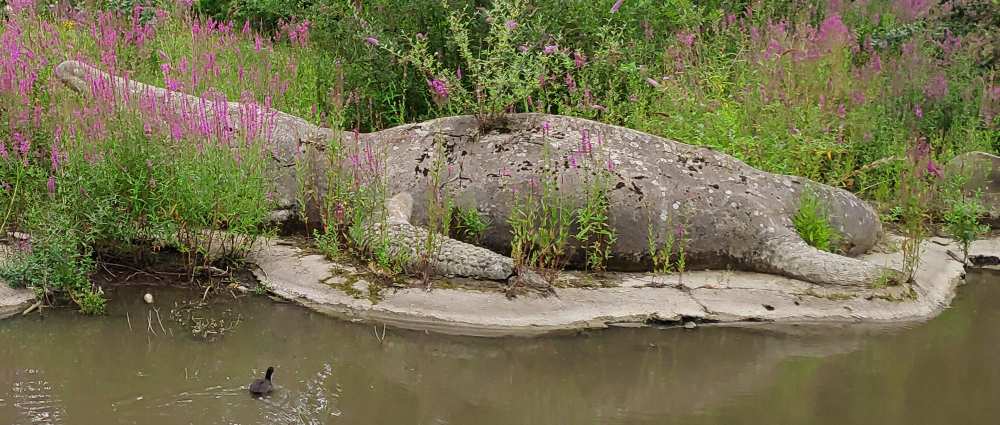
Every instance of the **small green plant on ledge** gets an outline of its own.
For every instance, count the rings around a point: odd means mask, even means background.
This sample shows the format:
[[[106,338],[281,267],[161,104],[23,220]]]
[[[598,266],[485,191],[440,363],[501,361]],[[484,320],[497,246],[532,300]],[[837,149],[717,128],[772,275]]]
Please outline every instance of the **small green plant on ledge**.
[[[491,220],[482,216],[478,210],[474,207],[469,208],[455,207],[453,213],[455,216],[455,236],[464,240],[470,243],[477,242],[482,233],[492,224]]]
[[[945,232],[951,236],[959,245],[963,253],[963,261],[967,260],[971,243],[983,235],[989,230],[989,226],[980,224],[978,220],[984,213],[984,207],[975,199],[959,199],[952,202],[944,218],[946,224],[944,228]]]
[[[807,190],[802,193],[794,222],[797,232],[802,239],[811,246],[824,251],[831,252],[835,249],[834,241],[840,237],[835,233],[833,228],[830,224],[825,210],[818,199],[812,193]]]

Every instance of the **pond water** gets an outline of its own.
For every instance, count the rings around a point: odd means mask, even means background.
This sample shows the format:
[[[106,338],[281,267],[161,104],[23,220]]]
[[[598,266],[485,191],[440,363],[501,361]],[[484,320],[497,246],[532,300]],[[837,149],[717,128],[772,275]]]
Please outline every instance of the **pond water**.
[[[192,335],[191,329],[168,319],[175,300],[201,296],[184,289],[152,287],[161,320],[141,300],[146,288],[114,288],[108,316],[86,317],[69,310],[46,310],[43,319],[36,314],[0,321],[0,424],[465,424],[944,424],[993,424],[1000,421],[1000,283],[997,275],[974,273],[949,310],[927,323],[876,329],[867,326],[722,328],[612,329],[560,337],[479,339],[388,329],[381,343],[370,326],[338,321],[291,304],[274,302],[265,297],[220,298],[196,316],[240,321],[232,332],[210,343]],[[248,396],[247,385],[273,364],[275,390],[271,396],[257,399]]]

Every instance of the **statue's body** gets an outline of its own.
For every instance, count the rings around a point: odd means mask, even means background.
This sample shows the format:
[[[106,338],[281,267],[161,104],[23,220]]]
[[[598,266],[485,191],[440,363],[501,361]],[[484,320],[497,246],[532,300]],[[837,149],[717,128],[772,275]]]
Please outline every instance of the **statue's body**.
[[[275,153],[275,177],[286,208],[297,212],[296,162],[308,161],[311,176],[323,176],[329,163],[323,149],[332,137],[340,137],[344,146],[367,145],[384,154],[384,174],[390,194],[408,194],[412,200],[411,214],[402,214],[393,226],[419,225],[426,222],[431,173],[438,153],[444,151],[443,173],[438,180],[459,206],[476,209],[493,224],[482,235],[481,244],[492,251],[472,250],[467,254],[448,256],[445,262],[469,262],[452,268],[444,264],[437,269],[498,280],[511,271],[509,257],[498,271],[476,273],[476,269],[496,259],[478,257],[509,253],[512,236],[508,220],[515,193],[539,192],[544,176],[559,181],[561,192],[581,203],[586,184],[601,174],[610,200],[609,223],[617,235],[608,265],[610,270],[651,271],[650,234],[661,248],[668,235],[682,225],[688,242],[685,251],[689,268],[737,268],[777,274],[826,285],[866,285],[886,276],[883,268],[851,257],[873,248],[882,230],[877,212],[851,193],[800,178],[764,172],[751,167],[729,155],[624,128],[572,117],[517,113],[486,127],[470,116],[449,117],[360,135],[318,127],[300,118],[275,111],[270,142]],[[797,235],[792,221],[803,190],[811,190],[825,205],[846,257],[811,248]],[[150,92],[182,109],[201,101],[159,88],[121,80],[70,60],[58,66],[57,75],[71,87],[86,94],[93,79],[109,80],[135,94]],[[229,126],[239,122],[240,103],[228,102]],[[465,253],[465,245],[452,245]]]

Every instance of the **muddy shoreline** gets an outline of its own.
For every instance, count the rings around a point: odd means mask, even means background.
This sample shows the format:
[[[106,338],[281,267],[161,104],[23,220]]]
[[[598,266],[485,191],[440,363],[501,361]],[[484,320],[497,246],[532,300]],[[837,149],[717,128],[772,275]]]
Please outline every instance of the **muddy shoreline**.
[[[453,287],[445,280],[429,291],[417,287],[387,288],[370,284],[371,275],[348,264],[336,263],[285,242],[272,241],[252,254],[254,276],[274,295],[328,315],[355,322],[386,324],[392,327],[480,337],[525,336],[571,332],[615,326],[676,325],[750,326],[761,323],[810,324],[888,323],[922,321],[934,317],[949,306],[967,268],[950,254],[960,252],[955,243],[943,238],[931,238],[924,242],[921,263],[913,285],[883,288],[833,287],[816,285],[779,276],[737,271],[701,271],[685,273],[682,280],[678,275],[655,276],[649,273],[608,273],[596,288],[573,283],[584,277],[568,272],[556,296],[544,296],[528,293],[509,300],[488,281],[481,288]],[[0,286],[0,318],[18,314],[35,302],[30,290]],[[1000,238],[974,242],[968,267],[1000,263]],[[902,255],[897,252],[873,252],[860,257],[875,264],[899,267]]]

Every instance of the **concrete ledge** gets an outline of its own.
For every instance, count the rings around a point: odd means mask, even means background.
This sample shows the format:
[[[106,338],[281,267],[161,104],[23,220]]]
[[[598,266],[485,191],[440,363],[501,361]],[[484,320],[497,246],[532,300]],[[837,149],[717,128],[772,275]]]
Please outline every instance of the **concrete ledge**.
[[[0,319],[4,319],[19,313],[31,305],[34,300],[34,295],[32,291],[27,289],[17,289],[9,287],[5,282],[0,281]]]
[[[794,324],[898,323],[925,320],[935,316],[949,305],[966,269],[958,260],[959,247],[945,238],[931,238],[923,244],[921,262],[914,285],[885,288],[834,287],[822,286],[773,275],[746,272],[706,271],[684,273],[683,279],[676,275],[657,276],[647,273],[610,273],[606,286],[598,289],[560,288],[555,296],[528,295],[509,300],[497,290],[435,289],[428,292],[418,288],[382,290],[378,297],[360,297],[370,289],[364,273],[290,246],[270,244],[256,251],[253,259],[260,267],[253,272],[276,295],[325,314],[348,320],[387,324],[395,327],[474,336],[533,335],[655,323],[681,324],[693,321],[721,326],[748,326],[760,322]],[[0,286],[0,319],[23,311],[35,300],[31,291]],[[1000,238],[974,242],[970,254],[970,265],[1000,268]],[[902,255],[898,252],[880,252],[861,256],[867,261],[899,268]],[[565,273],[566,280],[580,279],[580,275]],[[348,287],[355,295],[344,292]]]
[[[559,289],[555,297],[523,296],[508,301],[500,292],[463,289],[419,289],[383,290],[376,302],[349,294],[341,289],[349,279],[351,289],[368,291],[368,283],[351,267],[327,261],[321,255],[306,255],[296,248],[283,245],[266,246],[254,255],[260,269],[254,272],[275,294],[321,312],[353,321],[388,324],[395,327],[477,336],[534,335],[555,332],[602,328],[613,325],[695,321],[743,326],[754,322],[817,323],[901,322],[926,320],[936,315],[949,305],[965,274],[965,266],[947,252],[959,253],[957,245],[944,238],[931,238],[922,245],[921,264],[913,285],[885,288],[827,287],[777,276],[745,272],[709,271],[685,273],[682,281],[677,275],[656,276],[646,273],[616,273],[611,276],[611,287],[596,289],[570,288]],[[995,258],[1000,265],[1000,240],[978,241],[972,248],[976,256]],[[884,253],[865,254],[862,259],[882,265],[900,267],[902,253]]]

